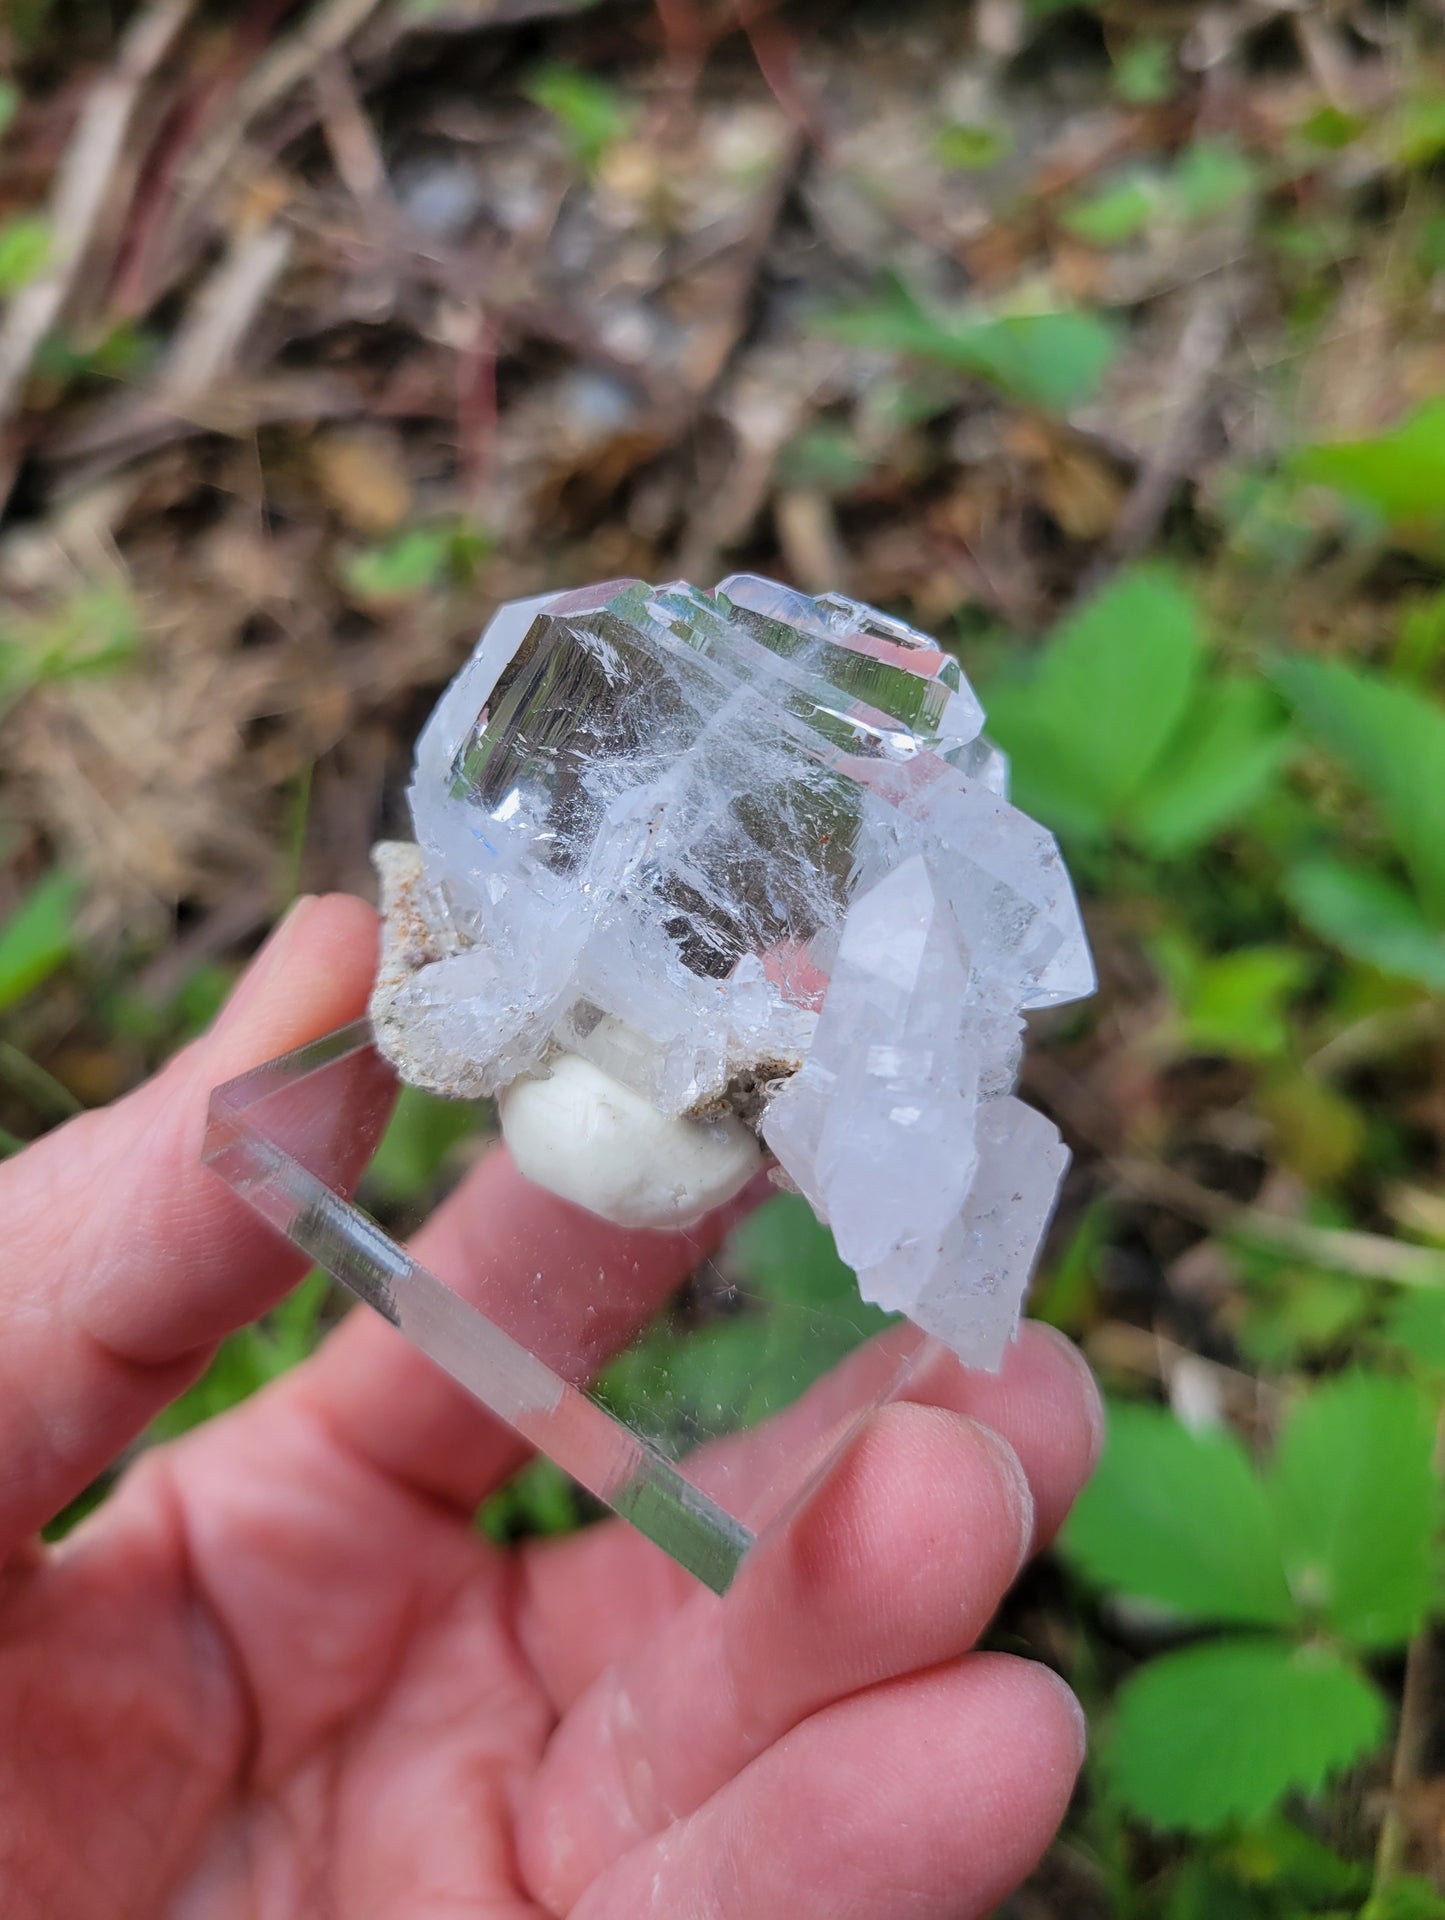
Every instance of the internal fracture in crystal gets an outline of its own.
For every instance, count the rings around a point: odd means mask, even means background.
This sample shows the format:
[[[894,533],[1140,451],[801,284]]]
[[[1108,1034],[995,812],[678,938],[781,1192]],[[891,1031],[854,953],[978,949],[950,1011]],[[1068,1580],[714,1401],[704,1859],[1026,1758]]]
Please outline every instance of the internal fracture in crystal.
[[[1007,801],[1007,763],[982,737],[983,711],[952,657],[925,635],[842,595],[809,596],[741,574],[711,592],[628,580],[503,606],[421,734],[410,798],[417,845],[378,848],[387,932],[372,1014],[380,1045],[409,1081],[454,1096],[496,1095],[574,1055],[651,1104],[689,1169],[705,1150],[676,1130],[748,1125],[833,1232],[866,1297],[907,1314],[976,1365],[998,1365],[1012,1332],[1068,1155],[1051,1124],[1013,1098],[1024,1013],[1089,994],[1094,973],[1071,885],[1053,837]]]

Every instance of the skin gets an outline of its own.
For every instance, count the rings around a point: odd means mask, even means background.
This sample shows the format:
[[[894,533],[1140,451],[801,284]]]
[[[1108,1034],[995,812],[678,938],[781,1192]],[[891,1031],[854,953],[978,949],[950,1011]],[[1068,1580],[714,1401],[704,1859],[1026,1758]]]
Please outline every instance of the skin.
[[[971,1649],[1025,1556],[1051,1537],[1091,1467],[1100,1434],[1099,1400],[1079,1356],[1045,1328],[1028,1328],[997,1378],[940,1360],[905,1403],[874,1415],[835,1475],[719,1601],[620,1524],[511,1553],[494,1550],[468,1524],[477,1501],[518,1465],[517,1441],[372,1315],[352,1314],[311,1361],[225,1418],[138,1457],[107,1504],[53,1550],[35,1533],[202,1370],[220,1337],[268,1309],[300,1275],[297,1262],[198,1161],[209,1087],[360,1013],[374,965],[375,919],[355,900],[303,901],[257,959],[213,1030],[122,1103],[62,1128],[0,1168],[0,1310],[0,1905],[9,1920],[542,1920],[958,1920],[985,1913],[1033,1866],[1061,1818],[1082,1756],[1082,1718],[1065,1686],[1037,1664]],[[580,1266],[615,1280],[619,1297],[662,1294],[728,1223],[673,1237],[611,1230],[524,1184],[501,1152],[488,1158],[427,1228],[424,1257],[496,1302],[542,1278],[560,1301]]]

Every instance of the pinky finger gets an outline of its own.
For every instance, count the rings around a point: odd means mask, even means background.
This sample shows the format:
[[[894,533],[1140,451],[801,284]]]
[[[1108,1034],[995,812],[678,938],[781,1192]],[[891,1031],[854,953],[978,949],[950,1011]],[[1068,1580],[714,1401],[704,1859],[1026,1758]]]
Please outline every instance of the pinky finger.
[[[1046,1668],[1004,1655],[983,1654],[862,1692],[811,1717],[747,1767],[694,1814],[629,1853],[601,1876],[571,1910],[571,1920],[973,1920],[990,1912],[1036,1865],[1064,1815],[1084,1752],[1083,1719],[1070,1691]]]

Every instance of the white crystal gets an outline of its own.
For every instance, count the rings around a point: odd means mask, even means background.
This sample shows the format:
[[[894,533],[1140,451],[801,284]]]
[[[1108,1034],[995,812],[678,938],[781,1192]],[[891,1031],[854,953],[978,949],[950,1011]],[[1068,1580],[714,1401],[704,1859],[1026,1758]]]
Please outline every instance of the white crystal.
[[[380,1042],[408,1078],[446,1091],[497,1092],[566,1058],[590,1064],[670,1121],[741,1116],[827,1220],[868,1297],[905,1312],[980,1364],[996,1365],[1011,1332],[1065,1158],[1053,1128],[1012,1099],[1022,1011],[1089,993],[1094,974],[1071,887],[1053,838],[1006,801],[1007,763],[980,735],[983,712],[952,659],[924,634],[838,595],[811,598],[746,575],[710,593],[629,581],[504,606],[422,732],[411,797],[421,865],[382,855],[390,940],[373,1010]]]

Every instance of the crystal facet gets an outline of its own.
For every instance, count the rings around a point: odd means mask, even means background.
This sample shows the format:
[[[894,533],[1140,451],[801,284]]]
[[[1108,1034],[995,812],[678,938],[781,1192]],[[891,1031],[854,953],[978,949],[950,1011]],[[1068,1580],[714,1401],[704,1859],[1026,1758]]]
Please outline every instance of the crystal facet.
[[[1052,836],[1006,801],[1007,763],[980,735],[984,713],[953,659],[926,635],[841,595],[810,596],[743,574],[710,592],[624,580],[502,607],[420,738],[410,800],[419,851],[387,850],[388,947],[372,1011],[379,1042],[408,1079],[450,1094],[497,1093],[565,1053],[579,1055],[671,1117],[743,1119],[832,1229],[865,1297],[907,1314],[971,1361],[996,1366],[1010,1336],[1067,1157],[1052,1125],[1013,1099],[1023,1013],[1091,992],[1093,969],[1069,879]]]

